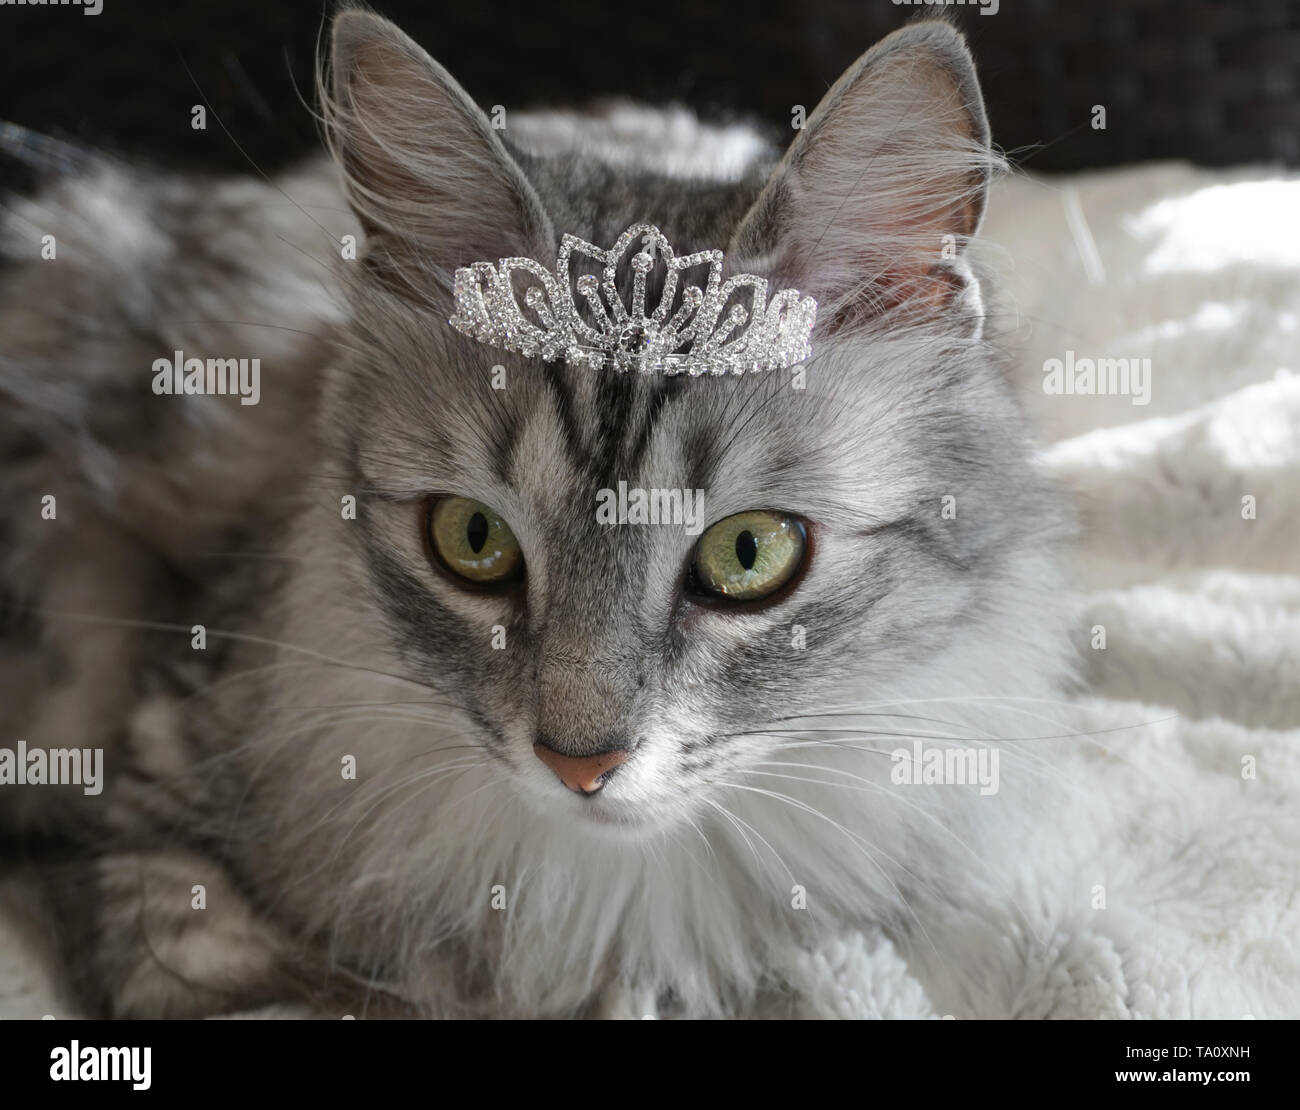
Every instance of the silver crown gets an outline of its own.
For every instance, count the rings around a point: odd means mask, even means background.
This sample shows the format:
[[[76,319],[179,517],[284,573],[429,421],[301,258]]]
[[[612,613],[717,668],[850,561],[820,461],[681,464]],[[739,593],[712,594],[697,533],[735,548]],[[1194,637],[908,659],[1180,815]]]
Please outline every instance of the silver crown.
[[[448,322],[456,329],[488,345],[550,362],[563,358],[569,365],[671,375],[737,374],[789,367],[808,358],[817,302],[793,289],[781,290],[767,300],[767,280],[746,273],[722,280],[723,251],[712,249],[678,257],[658,228],[641,222],[628,228],[608,251],[569,234],[563,237],[554,275],[532,258],[502,258],[497,266],[481,261],[455,271],[455,313]],[[626,305],[615,284],[622,259],[635,248],[629,262],[633,275],[631,305]],[[657,265],[665,269],[659,304],[646,313],[647,277]],[[704,287],[687,285],[673,313],[680,275],[693,268],[709,267]],[[572,278],[570,265],[574,255],[595,261],[602,268],[602,279],[588,273]],[[515,275],[524,275],[523,307],[516,294]],[[575,288],[589,309],[586,320],[573,296]]]

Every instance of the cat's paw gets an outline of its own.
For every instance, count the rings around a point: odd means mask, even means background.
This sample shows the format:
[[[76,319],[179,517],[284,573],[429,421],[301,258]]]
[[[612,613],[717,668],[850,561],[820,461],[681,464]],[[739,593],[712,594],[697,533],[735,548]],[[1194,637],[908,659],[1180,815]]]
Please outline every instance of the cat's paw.
[[[64,964],[83,1007],[93,1015],[114,1018],[196,1017],[248,1009],[282,1000],[285,986],[281,970],[288,945],[278,931],[261,919],[217,865],[185,849],[113,853],[64,868],[56,912]]]

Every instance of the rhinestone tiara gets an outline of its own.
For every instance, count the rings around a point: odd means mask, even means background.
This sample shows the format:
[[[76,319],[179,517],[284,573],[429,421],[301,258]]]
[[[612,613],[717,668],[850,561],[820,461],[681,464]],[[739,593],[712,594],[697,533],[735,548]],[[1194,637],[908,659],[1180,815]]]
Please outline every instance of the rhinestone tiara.
[[[658,227],[642,222],[628,228],[608,251],[567,233],[562,239],[554,274],[532,259],[515,257],[461,267],[455,273],[455,313],[448,321],[454,328],[490,346],[553,362],[563,358],[569,365],[670,375],[737,374],[790,367],[808,358],[817,303],[793,289],[780,290],[768,300],[766,279],[743,273],[722,281],[723,251],[710,249],[678,257]],[[646,314],[647,278],[657,266],[664,274],[658,305]],[[631,305],[626,304],[615,283],[627,254],[632,274]],[[677,288],[684,272],[708,267],[705,283],[686,285],[678,300]],[[575,256],[598,264],[603,276],[570,273]],[[587,307],[585,315],[574,298],[575,288]],[[522,307],[516,291],[516,277],[524,291]]]

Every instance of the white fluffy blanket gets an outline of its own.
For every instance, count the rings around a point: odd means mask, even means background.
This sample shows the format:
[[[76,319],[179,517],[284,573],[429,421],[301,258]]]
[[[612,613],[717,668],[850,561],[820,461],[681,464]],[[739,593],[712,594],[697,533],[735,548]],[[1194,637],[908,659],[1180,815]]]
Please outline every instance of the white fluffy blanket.
[[[986,228],[1020,317],[1005,341],[1024,351],[1017,374],[1042,439],[1045,463],[1077,499],[1083,524],[1075,577],[1086,598],[1077,626],[1092,690],[1071,715],[1081,735],[1062,771],[1093,804],[1034,842],[1012,869],[1017,897],[989,901],[985,917],[960,923],[965,989],[954,1017],[1300,1017],[1300,373],[1300,180],[1260,172],[1206,173],[1179,166],[1156,166],[1063,179],[1006,181],[996,192]],[[810,1016],[944,1017],[887,938],[853,934],[816,953],[794,953],[783,973],[802,990]],[[0,915],[0,1017],[64,1014],[37,948]],[[1070,359],[1150,358],[1149,404],[1132,397],[1046,394],[1044,362]]]

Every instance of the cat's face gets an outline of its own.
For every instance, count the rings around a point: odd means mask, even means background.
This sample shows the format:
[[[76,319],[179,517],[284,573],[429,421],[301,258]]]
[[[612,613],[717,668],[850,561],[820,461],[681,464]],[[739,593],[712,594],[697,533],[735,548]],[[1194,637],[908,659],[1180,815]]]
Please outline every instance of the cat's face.
[[[689,181],[604,166],[596,149],[582,160],[508,148],[446,74],[387,23],[361,15],[342,22],[336,39],[334,138],[371,240],[353,275],[353,355],[333,383],[326,418],[362,497],[355,556],[409,673],[451,698],[474,724],[472,741],[504,767],[523,797],[544,816],[626,831],[690,818],[724,784],[768,785],[751,775],[790,734],[792,719],[888,695],[941,651],[953,625],[977,608],[1019,539],[1015,418],[980,338],[982,302],[962,252],[982,207],[988,143],[970,64],[954,36],[916,27],[867,54],[827,96],[782,162],[731,181]],[[565,231],[605,247],[635,221],[654,221],[679,251],[726,247],[729,272],[751,271],[818,297],[821,308],[811,359],[797,370],[698,379],[616,374],[515,356],[476,343],[450,328],[449,273],[472,262],[522,254],[549,264]],[[656,506],[645,521],[633,504]]]

